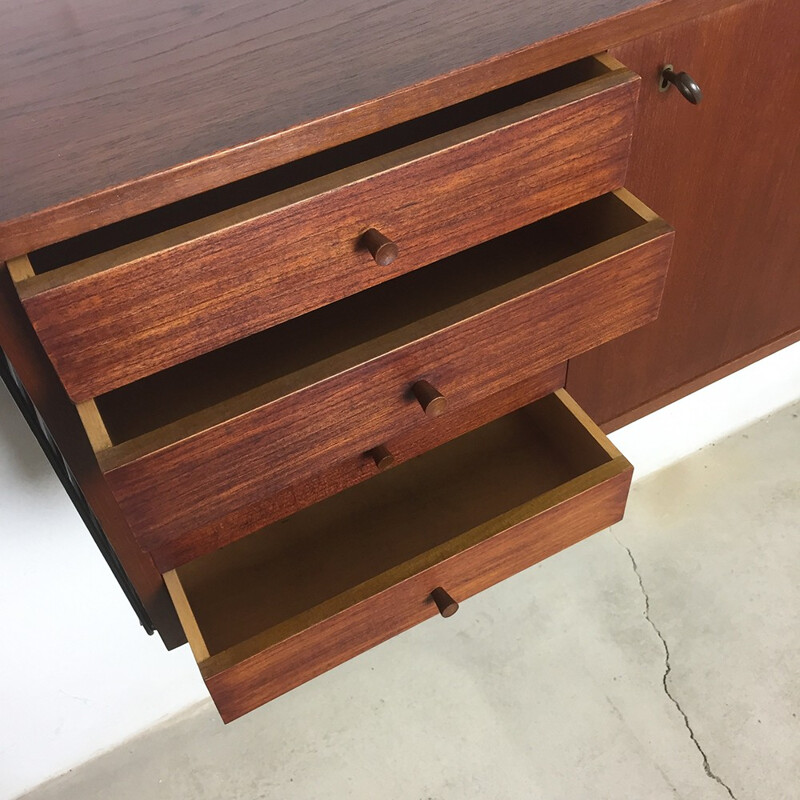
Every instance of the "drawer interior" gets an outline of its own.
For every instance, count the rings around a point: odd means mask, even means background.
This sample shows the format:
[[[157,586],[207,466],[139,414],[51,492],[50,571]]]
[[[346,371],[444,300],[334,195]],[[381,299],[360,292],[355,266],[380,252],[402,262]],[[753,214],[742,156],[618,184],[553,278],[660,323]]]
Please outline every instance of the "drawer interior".
[[[521,229],[389,281],[96,398],[96,404],[113,446],[164,428],[163,441],[180,438],[360,364],[515,297],[522,292],[584,268],[594,258],[590,249],[645,226],[655,216],[624,192],[608,194],[539,221]],[[581,253],[587,253],[586,259],[564,260]]]
[[[251,646],[260,648],[288,637],[317,619],[336,612],[465,550],[494,535],[565,500],[608,477],[608,467],[630,468],[626,461],[562,390],[233,543],[180,567],[166,577],[196,656],[202,660],[258,636]]]
[[[96,230],[29,253],[28,257],[33,275],[41,275],[183,226],[237,209],[239,217],[254,213],[246,207],[261,198],[279,193],[330,174],[440,135],[598,77],[611,71],[610,66],[591,56],[423,116],[285,165]]]

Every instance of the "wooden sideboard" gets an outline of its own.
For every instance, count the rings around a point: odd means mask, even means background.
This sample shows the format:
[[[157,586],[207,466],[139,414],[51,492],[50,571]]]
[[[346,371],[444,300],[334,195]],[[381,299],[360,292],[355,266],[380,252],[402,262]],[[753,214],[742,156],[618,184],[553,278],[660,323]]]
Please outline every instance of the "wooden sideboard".
[[[468,596],[619,520],[633,469],[603,434],[800,337],[800,176],[797,156],[800,88],[792,60],[800,32],[800,8],[777,0],[704,0],[454,3],[290,2],[281,7],[113,2],[90,8],[48,0],[9,10],[1,37],[0,182],[0,372],[147,630],[157,630],[169,648],[188,641],[223,719],[230,720],[426,618],[451,615]]]

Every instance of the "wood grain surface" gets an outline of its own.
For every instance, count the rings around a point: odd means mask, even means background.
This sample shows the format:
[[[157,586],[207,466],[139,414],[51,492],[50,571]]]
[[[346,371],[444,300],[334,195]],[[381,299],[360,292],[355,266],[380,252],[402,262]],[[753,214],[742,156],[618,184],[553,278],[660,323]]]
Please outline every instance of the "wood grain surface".
[[[159,569],[165,572],[227,545],[268,525],[361,482],[375,477],[379,471],[370,453],[359,453],[328,468],[302,478],[297,482],[252,504],[239,509],[205,526],[177,535],[170,530],[161,531],[159,536],[138,538],[140,545],[148,550]],[[439,419],[423,418],[410,430],[384,443],[393,456],[395,467],[456,437],[492,421],[563,387],[566,377],[566,364],[561,364],[532,378],[509,387],[463,409],[457,409]]]
[[[676,228],[676,243],[658,321],[570,362],[567,387],[599,422],[630,421],[668,400],[674,400],[703,384],[705,375],[720,376],[725,365],[733,369],[747,357],[777,341],[790,342],[800,327],[800,73],[796,67],[796,44],[800,39],[800,4],[769,0],[757,0],[651,35],[615,50],[613,54],[643,76],[637,128],[626,185]],[[665,61],[691,74],[704,91],[703,104],[693,107],[674,90],[659,93],[654,76]]]
[[[632,467],[566,396],[552,396],[457,440],[222,551],[192,563],[173,574],[189,604],[181,607],[187,625],[201,640],[192,644],[197,652],[211,654],[199,666],[224,720],[228,721],[438,612],[429,594],[442,585],[458,602],[622,518]],[[352,526],[354,512],[362,522]]]
[[[753,350],[741,357],[728,362],[719,367],[675,388],[649,401],[603,423],[601,428],[608,433],[628,424],[710,384],[727,376],[800,340],[800,327],[787,336],[783,336]]]
[[[94,0],[77,5],[63,0],[44,0],[34,3],[5,3],[0,40],[0,258],[8,258],[264,170],[602,50],[675,21],[735,2],[731,0],[510,0],[498,4],[472,0],[443,0],[435,5],[419,0],[379,3],[370,0],[284,1],[277,5],[250,1],[232,6],[215,2]]]
[[[795,339],[800,326],[797,118],[798,79],[789,42],[800,40],[800,6],[775,0],[586,0],[437,3],[437,14],[415,0],[378,5],[360,0],[310,4],[292,0],[268,10],[256,2],[219,10],[213,4],[93,2],[78,7],[60,0],[4,8],[0,56],[0,258],[9,258],[256,174],[441,108],[605,49],[644,77],[628,185],[680,231],[659,322],[570,362],[568,385],[594,415],[602,421],[626,421],[758,354]],[[261,483],[265,457],[254,434],[248,462],[232,463],[225,435],[172,459],[174,444],[154,433],[156,466],[166,485],[153,488],[146,468],[126,486],[132,512],[159,561],[141,550],[103,481],[71,404],[19,305],[7,272],[0,266],[0,339],[61,446],[165,642],[174,647],[184,636],[158,571],[238,537],[236,526],[252,531],[274,497],[278,510],[301,507],[358,479],[348,467],[365,457],[333,442],[332,468],[310,479],[304,467],[275,494]],[[268,656],[241,650],[215,663],[206,676],[229,719],[290,688],[280,670],[297,665],[298,655],[316,647],[320,656],[294,677],[299,683],[407,626],[408,615],[398,623],[393,595],[384,593],[385,603],[356,604],[293,635]],[[624,478],[617,475],[614,497],[597,486],[561,520],[582,527],[591,514],[610,519],[622,507]],[[706,94],[702,106],[692,107],[671,90],[663,95],[656,90],[658,70],[667,60],[694,75]],[[572,531],[546,525],[547,512],[527,529],[534,561],[569,543]],[[369,444],[432,443],[415,428],[399,433],[387,424]],[[459,600],[482,585],[462,591],[449,572],[430,574]],[[157,515],[171,512],[167,488],[175,496],[179,522],[158,527]],[[220,464],[232,467],[231,488],[217,495]],[[494,557],[487,553],[462,566],[477,572]],[[91,329],[73,326],[65,352]],[[24,262],[15,260],[17,281],[32,277]],[[199,489],[184,481],[188,465],[197,470]],[[558,353],[547,351],[534,367],[555,363]],[[151,492],[158,502],[152,520],[145,509]],[[436,612],[429,604],[416,611],[420,620]],[[280,428],[257,430],[280,441]],[[537,324],[543,340],[556,333]],[[433,588],[418,584],[408,598]],[[291,456],[303,441],[276,456]]]
[[[637,76],[617,65],[616,69],[554,93],[244,205],[24,281],[18,286],[26,311],[71,397],[80,402],[464,249],[621,186],[626,172],[638,86]],[[390,266],[378,267],[359,239],[373,225],[397,243],[401,254]],[[595,62],[574,77],[591,76]]]
[[[302,367],[276,376],[256,388],[97,453],[101,469],[133,529],[147,540],[185,533],[273,493],[318,470],[372,448],[416,425],[425,415],[409,388],[418,380],[427,379],[447,397],[449,409],[461,408],[562,362],[567,358],[656,317],[672,244],[672,230],[656,217],[647,222],[634,214],[639,224],[607,240],[598,230],[601,243],[537,270],[536,259],[549,255],[530,245],[524,229],[469,253],[474,265],[470,279],[466,254],[454,258],[450,265],[458,280],[448,281],[443,262],[398,280],[433,280],[424,291],[403,289],[395,294],[395,310],[427,314],[349,346],[336,339],[345,333],[344,319],[354,318],[358,334],[369,319],[369,312],[354,313],[349,306],[370,299],[358,295],[345,306],[347,314],[310,335],[290,335]],[[159,403],[169,413],[169,396],[177,390],[156,384],[148,400],[119,395],[117,421],[130,434],[136,411]],[[243,359],[244,373],[236,381],[273,365],[264,353],[280,354],[285,348],[264,346],[255,339],[256,360]],[[202,400],[203,386],[180,371],[181,404]],[[331,356],[311,361],[320,341],[334,349]],[[380,323],[391,302],[369,302]],[[612,196],[615,219],[620,209],[630,216],[632,210]],[[167,422],[156,407],[150,424]],[[106,412],[107,428],[115,442],[115,428]],[[507,257],[501,257],[501,241],[510,242]],[[580,229],[574,229],[572,244],[580,242]],[[301,341],[312,341],[314,348],[301,349]],[[491,273],[484,268],[487,259],[495,262]],[[397,302],[408,297],[417,298],[410,304]],[[328,306],[324,318],[339,309]],[[396,288],[384,283],[382,292]],[[311,324],[299,319],[293,325]]]
[[[617,522],[623,517],[632,471],[613,473],[622,466],[621,462],[612,468],[597,470],[593,478],[605,478],[604,482],[583,491],[573,503],[566,501],[453,558],[378,595],[374,600],[355,604],[258,654],[232,664],[210,659],[201,670],[210,694],[224,722],[229,722],[355,656],[438,613],[430,598],[430,590],[443,582],[459,602]]]

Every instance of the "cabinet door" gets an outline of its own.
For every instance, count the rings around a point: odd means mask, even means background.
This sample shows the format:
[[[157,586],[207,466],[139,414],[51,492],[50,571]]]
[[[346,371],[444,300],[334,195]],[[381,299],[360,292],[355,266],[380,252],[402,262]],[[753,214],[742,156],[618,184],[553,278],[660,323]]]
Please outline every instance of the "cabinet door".
[[[567,388],[588,412],[609,429],[636,418],[797,338],[800,327],[800,85],[796,45],[800,38],[800,3],[777,0],[753,0],[630,42],[613,50],[611,54],[643,77],[631,160],[626,186],[676,228],[676,240],[659,320],[570,361]],[[674,87],[660,93],[658,75],[666,62],[692,75],[705,93],[700,105],[689,104]]]

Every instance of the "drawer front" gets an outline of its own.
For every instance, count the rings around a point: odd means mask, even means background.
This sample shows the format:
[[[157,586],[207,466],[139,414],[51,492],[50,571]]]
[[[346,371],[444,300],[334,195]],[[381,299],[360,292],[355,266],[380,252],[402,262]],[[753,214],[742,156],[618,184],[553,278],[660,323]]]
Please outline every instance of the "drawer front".
[[[316,474],[308,476],[252,504],[237,510],[205,526],[177,535],[171,530],[162,531],[158,536],[139,538],[139,544],[148,551],[159,569],[165,572],[231,543],[259,529],[376,475],[376,463],[371,453],[359,453]],[[514,385],[464,409],[460,409],[436,419],[424,418],[411,429],[386,442],[386,448],[393,460],[393,465],[398,465],[431,449],[564,387],[566,378],[566,364],[561,364],[533,378]]]
[[[575,461],[572,472],[578,475],[540,496],[443,543],[424,554],[264,632],[218,652],[204,639],[209,627],[208,598],[193,605],[201,591],[196,578],[178,571],[165,576],[210,692],[224,720],[229,721],[437,613],[430,592],[441,586],[459,603],[479,591],[618,521],[622,517],[632,472],[631,467],[563,391],[541,401],[558,404],[543,417],[556,431],[554,445],[563,433],[560,445]],[[605,449],[602,459],[593,454],[582,469],[579,452],[588,444]],[[454,488],[451,496],[442,496],[442,507],[468,501]],[[365,513],[392,514],[392,507],[379,504],[374,508],[367,505]],[[409,526],[420,524],[413,502],[407,510]],[[572,420],[553,419],[566,411]],[[235,574],[229,562],[220,570]],[[521,467],[518,480],[527,479]]]
[[[135,535],[146,548],[209,524],[239,508],[257,502],[329,466],[368,451],[420,423],[426,417],[410,389],[417,380],[427,380],[445,396],[449,410],[456,411],[563,362],[569,358],[656,318],[672,245],[672,229],[646,209],[642,225],[576,255],[471,298],[421,321],[404,345],[392,334],[367,344],[355,364],[322,380],[309,379],[300,387],[246,412],[228,403],[97,453],[101,468]]]
[[[621,186],[625,175],[638,90],[638,77],[603,55],[606,72],[580,84],[251,203],[39,275],[18,264],[13,271],[25,309],[72,399],[78,403],[246,336]],[[400,256],[389,266],[378,266],[361,242],[363,232],[373,226],[397,243]]]

